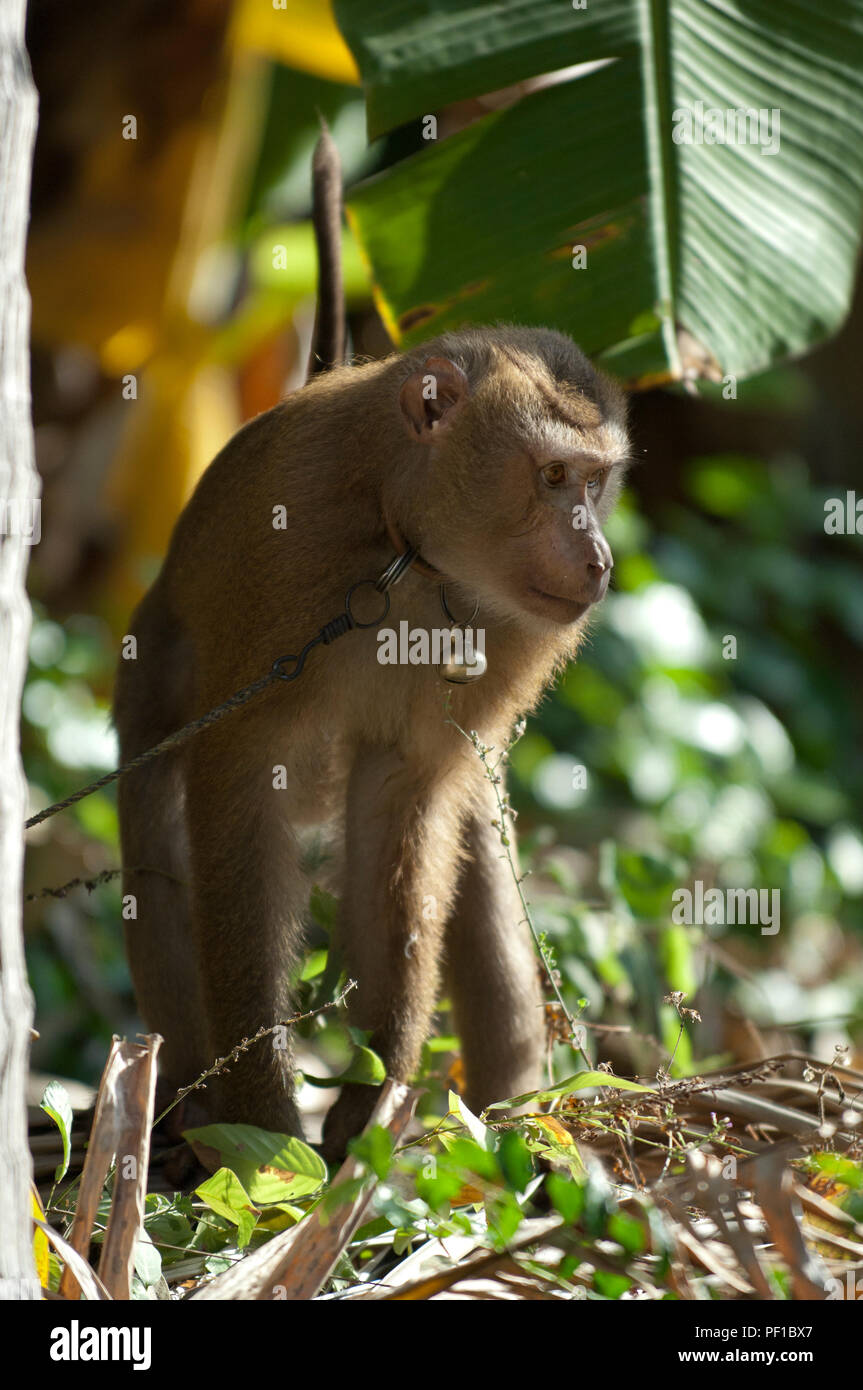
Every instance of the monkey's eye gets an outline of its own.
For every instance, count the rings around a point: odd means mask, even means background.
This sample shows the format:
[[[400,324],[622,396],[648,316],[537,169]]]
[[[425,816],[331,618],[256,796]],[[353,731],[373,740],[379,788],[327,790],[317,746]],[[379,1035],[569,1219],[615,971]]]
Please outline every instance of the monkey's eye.
[[[552,487],[558,487],[565,483],[567,476],[567,471],[565,465],[561,462],[552,462],[542,470],[542,476],[547,486]]]
[[[603,484],[605,475],[604,471],[598,471],[589,478],[586,485],[589,490],[599,490]]]

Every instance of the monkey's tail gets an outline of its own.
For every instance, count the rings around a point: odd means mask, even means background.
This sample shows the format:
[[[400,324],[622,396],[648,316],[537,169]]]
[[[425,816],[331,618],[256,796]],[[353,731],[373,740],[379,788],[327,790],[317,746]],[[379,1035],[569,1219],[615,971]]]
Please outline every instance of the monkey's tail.
[[[346,341],[345,313],[341,251],[341,230],[343,203],[341,162],[337,147],[323,118],[322,129],[313,157],[313,220],[318,262],[318,293],[316,323],[307,379],[344,362]]]

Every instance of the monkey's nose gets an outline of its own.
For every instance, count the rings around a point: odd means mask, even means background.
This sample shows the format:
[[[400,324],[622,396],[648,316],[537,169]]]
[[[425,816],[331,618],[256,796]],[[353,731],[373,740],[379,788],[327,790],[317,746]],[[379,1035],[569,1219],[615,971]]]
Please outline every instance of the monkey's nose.
[[[610,572],[613,566],[613,556],[609,544],[604,536],[600,533],[593,536],[592,554],[588,562],[588,570],[597,571],[600,576],[604,572]]]
[[[595,543],[591,557],[586,564],[588,581],[593,591],[593,602],[603,598],[607,590],[613,565],[613,556],[607,543],[602,537],[602,544]]]

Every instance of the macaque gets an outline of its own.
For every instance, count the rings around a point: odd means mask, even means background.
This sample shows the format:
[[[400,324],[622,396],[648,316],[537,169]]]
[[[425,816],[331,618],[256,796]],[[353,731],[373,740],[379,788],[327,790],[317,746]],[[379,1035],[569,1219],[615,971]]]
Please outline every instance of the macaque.
[[[436,575],[445,577],[448,608],[485,631],[486,674],[480,680],[448,685],[430,665],[380,664],[376,629],[357,629],[311,652],[299,680],[274,684],[245,707],[120,782],[120,816],[124,862],[131,872],[124,890],[137,898],[137,919],[127,924],[128,952],[139,1006],[149,1028],[163,1034],[162,1091],[168,1095],[257,1029],[291,1016],[289,978],[303,948],[302,915],[307,900],[296,831],[309,822],[337,821],[344,835],[344,862],[337,936],[347,973],[358,982],[348,1001],[352,1022],[367,1031],[390,1076],[407,1081],[415,1070],[443,981],[453,1001],[472,1109],[540,1086],[545,1018],[532,945],[496,828],[496,800],[476,751],[450,718],[499,750],[581,643],[589,610],[606,593],[613,561],[602,527],[618,492],[628,452],[624,396],[563,334],[545,329],[494,327],[448,333],[401,356],[330,370],[240,430],[210,465],[177,524],[164,567],[132,619],[138,659],[121,663],[114,711],[125,761],[268,671],[279,654],[296,652],[343,607],[349,586],[382,573],[398,547],[415,546],[420,558],[393,588],[386,627],[445,627]],[[289,1055],[267,1036],[198,1096],[210,1117],[299,1134]],[[368,1119],[376,1089],[346,1084],[326,1120],[324,1152],[335,1157]]]
[[[119,809],[127,891],[137,900],[137,918],[127,924],[127,948],[139,1006],[149,1028],[163,1034],[160,1104],[244,1039],[291,1015],[290,980],[302,951],[306,896],[298,832],[308,823],[334,822],[342,832],[343,862],[337,947],[356,986],[348,1001],[353,1023],[368,1032],[391,1077],[407,1081],[416,1068],[444,977],[453,1003],[473,1110],[540,1085],[545,1021],[537,967],[510,866],[503,852],[496,795],[466,729],[501,751],[520,713],[533,709],[553,675],[577,651],[589,609],[607,590],[613,559],[601,528],[619,490],[628,452],[624,397],[565,336],[549,330],[507,327],[448,333],[406,354],[346,367],[340,267],[341,182],[337,151],[325,127],[314,159],[315,228],[321,274],[310,385],[244,427],[211,464],[177,524],[162,573],[133,616],[137,658],[121,664],[114,710],[125,762],[267,672],[280,655],[297,652],[344,608],[349,588],[380,576],[397,554],[412,564],[390,591],[387,631],[432,636],[467,621],[483,636],[479,657],[421,659],[433,640],[394,664],[384,661],[373,624],[314,649],[296,682],[271,685],[250,704],[120,782]],[[185,1124],[211,1117],[299,1135],[289,1051],[261,1038],[203,1093],[185,1102]],[[377,1098],[373,1087],[348,1084],[326,1118],[323,1152],[334,1159],[363,1126]],[[373,623],[382,598],[367,582],[351,603],[357,621]]]

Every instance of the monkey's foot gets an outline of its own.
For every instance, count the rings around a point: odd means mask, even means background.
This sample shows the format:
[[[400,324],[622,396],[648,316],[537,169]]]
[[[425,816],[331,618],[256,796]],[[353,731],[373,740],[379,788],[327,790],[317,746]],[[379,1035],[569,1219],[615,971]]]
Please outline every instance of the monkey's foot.
[[[328,1163],[339,1163],[346,1156],[348,1142],[364,1129],[380,1094],[379,1087],[349,1083],[343,1086],[338,1099],[328,1112],[324,1121],[322,1142],[320,1148],[321,1154]]]

